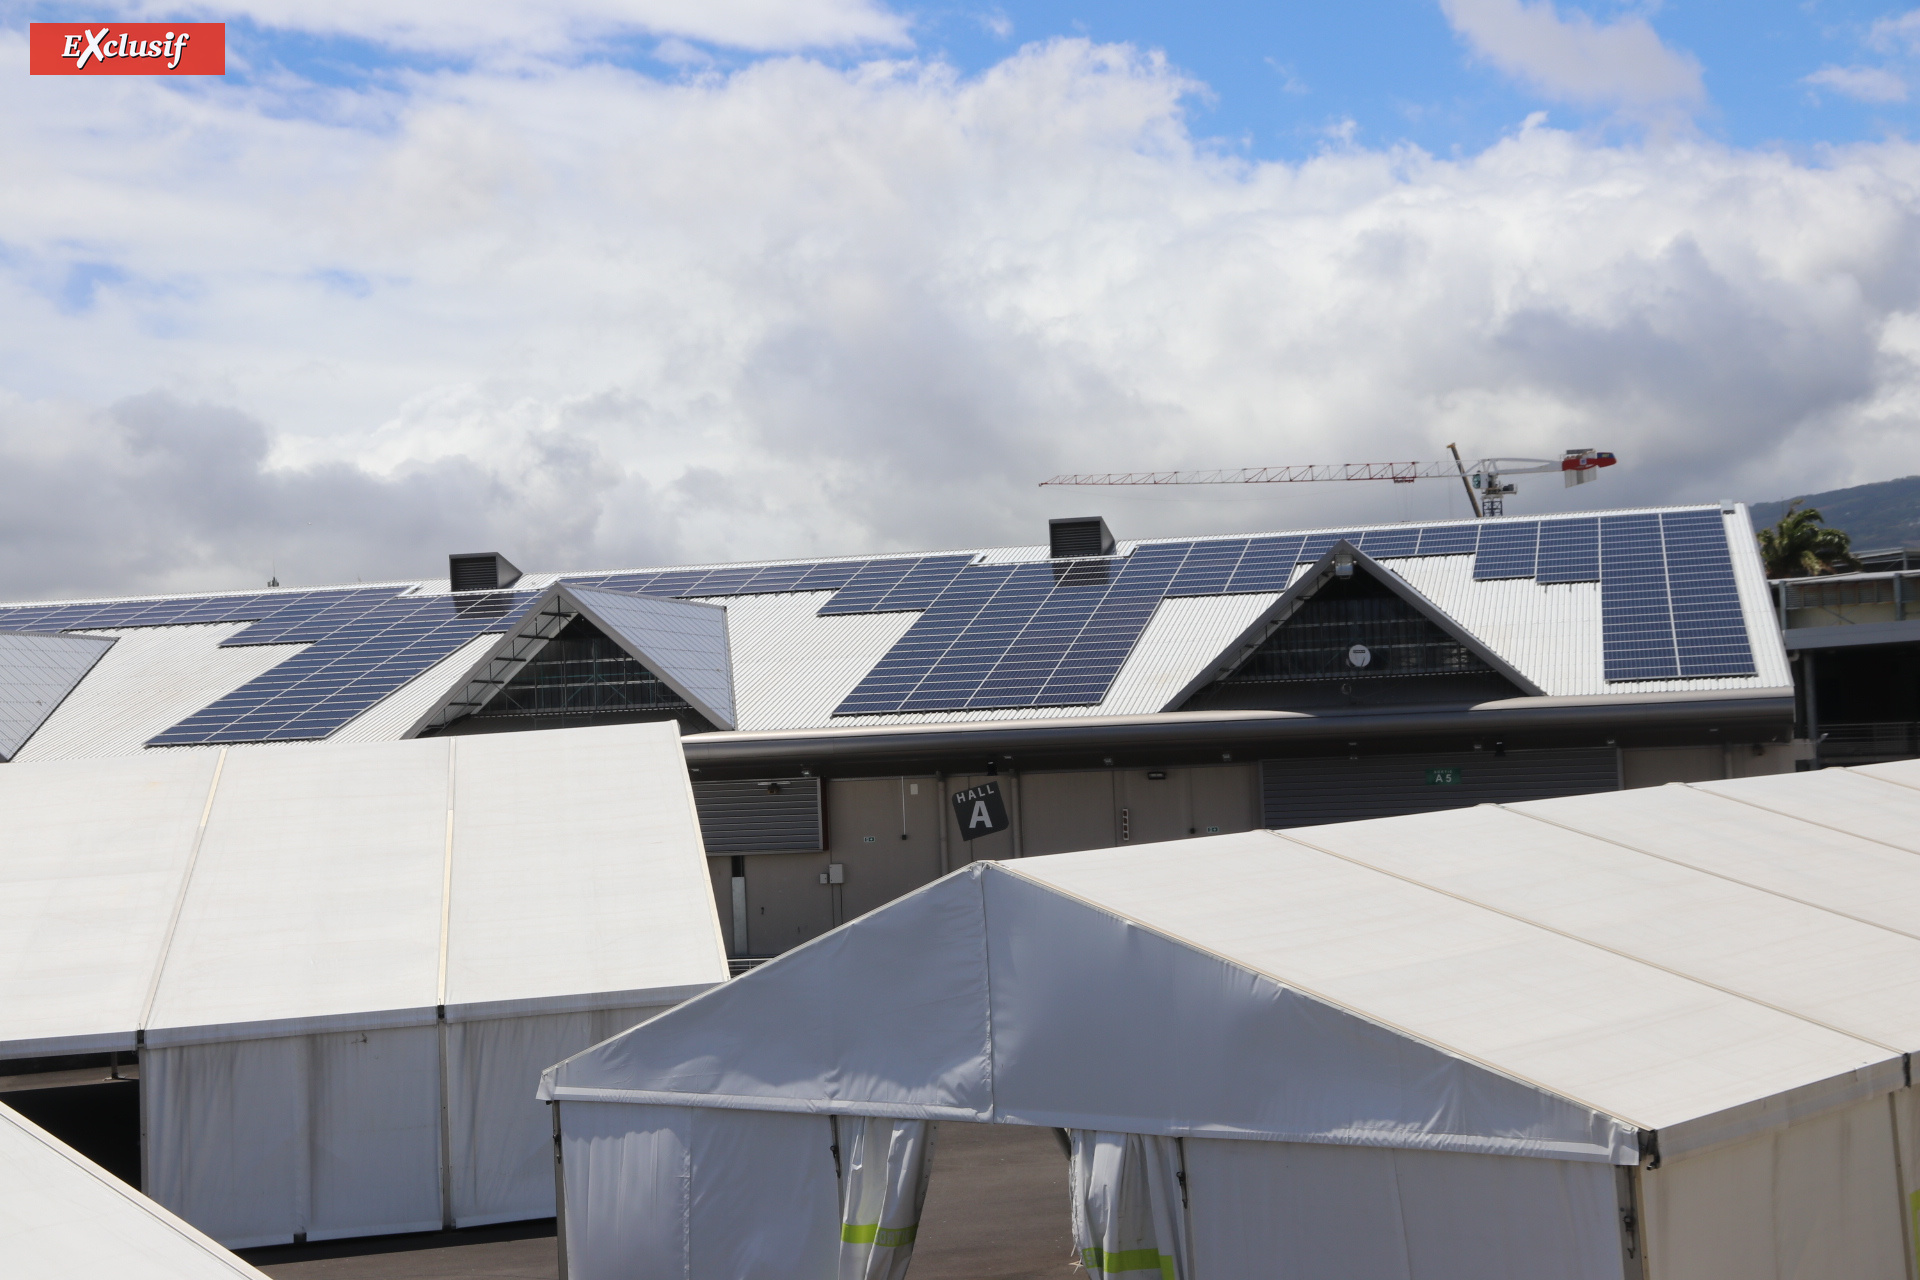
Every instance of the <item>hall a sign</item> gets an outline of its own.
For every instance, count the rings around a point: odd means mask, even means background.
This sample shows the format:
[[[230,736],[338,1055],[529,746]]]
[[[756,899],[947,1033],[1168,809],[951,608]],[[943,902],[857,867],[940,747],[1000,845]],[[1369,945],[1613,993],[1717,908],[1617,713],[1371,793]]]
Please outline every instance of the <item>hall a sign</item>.
[[[225,66],[225,23],[35,23],[30,24],[30,70],[33,75],[224,75]]]
[[[951,800],[963,839],[968,841],[1006,830],[1010,824],[1003,797],[996,782],[988,782],[953,793]]]

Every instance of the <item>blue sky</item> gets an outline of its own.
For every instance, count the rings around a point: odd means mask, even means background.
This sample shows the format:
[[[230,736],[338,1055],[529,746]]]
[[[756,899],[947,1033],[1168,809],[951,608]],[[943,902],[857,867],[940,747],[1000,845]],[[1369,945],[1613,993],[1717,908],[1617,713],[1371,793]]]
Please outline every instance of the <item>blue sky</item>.
[[[1329,131],[1351,119],[1355,140],[1375,147],[1405,141],[1440,154],[1481,150],[1537,109],[1562,126],[1599,127],[1608,123],[1611,111],[1556,101],[1515,81],[1476,53],[1431,0],[1344,0],[1340,3],[1201,4],[1106,0],[1099,4],[1014,0],[995,12],[1006,20],[1000,35],[967,10],[922,10],[921,43],[976,71],[1004,57],[1010,44],[1060,33],[1153,46],[1210,88],[1212,96],[1193,105],[1194,127],[1265,156],[1299,156],[1324,145]],[[1584,11],[1603,21],[1640,13],[1669,47],[1690,54],[1700,62],[1708,100],[1695,118],[1702,131],[1737,146],[1788,146],[1873,139],[1908,131],[1914,110],[1908,102],[1867,102],[1806,83],[1825,66],[1887,68],[1905,76],[1911,51],[1871,44],[1874,22],[1903,14],[1902,6],[1829,0],[1672,0],[1658,7],[1562,3],[1562,15]]]

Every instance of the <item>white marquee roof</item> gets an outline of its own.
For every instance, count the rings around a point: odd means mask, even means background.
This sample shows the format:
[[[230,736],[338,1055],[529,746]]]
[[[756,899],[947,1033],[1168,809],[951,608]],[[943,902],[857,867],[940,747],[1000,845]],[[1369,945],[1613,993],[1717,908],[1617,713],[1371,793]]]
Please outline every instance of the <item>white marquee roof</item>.
[[[263,1275],[198,1230],[134,1190],[10,1108],[0,1104],[0,1258],[8,1275],[24,1277],[83,1276],[137,1276],[148,1280],[263,1280]]]
[[[0,773],[9,857],[0,862],[0,1053],[9,1056],[131,1048],[138,1030],[153,1044],[241,1038],[307,1029],[433,1022],[440,1004],[452,1020],[517,1012],[671,1002],[725,979],[727,965],[677,729],[668,723],[373,744],[149,753],[141,757],[6,766]]]
[[[1667,1159],[1903,1085],[1905,1053],[1920,1049],[1920,825],[1920,762],[1553,800],[972,866],[550,1071],[542,1088],[552,1097],[940,1115],[1010,1122],[1496,1151],[1631,1161],[1646,1130]]]

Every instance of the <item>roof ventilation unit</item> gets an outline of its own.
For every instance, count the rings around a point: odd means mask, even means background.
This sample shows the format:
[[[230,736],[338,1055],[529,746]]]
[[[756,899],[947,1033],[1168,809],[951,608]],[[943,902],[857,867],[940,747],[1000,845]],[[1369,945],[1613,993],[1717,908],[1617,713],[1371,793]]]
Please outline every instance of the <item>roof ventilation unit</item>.
[[[1115,541],[1102,517],[1087,517],[1054,519],[1049,521],[1050,557],[1056,559],[1066,559],[1109,556],[1115,553]]]
[[[521,572],[503,556],[496,552],[453,554],[449,556],[450,590],[454,593],[503,589],[512,586],[521,577]]]

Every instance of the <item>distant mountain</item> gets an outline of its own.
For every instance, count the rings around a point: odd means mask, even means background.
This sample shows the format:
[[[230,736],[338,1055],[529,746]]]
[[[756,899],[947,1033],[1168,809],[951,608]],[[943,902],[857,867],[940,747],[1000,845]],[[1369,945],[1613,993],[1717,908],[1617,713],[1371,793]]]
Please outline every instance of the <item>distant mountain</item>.
[[[1846,531],[1856,551],[1907,545],[1920,547],[1920,476],[1909,477],[1806,495],[1799,499],[1803,506],[1819,509],[1827,526]],[[1751,504],[1751,515],[1756,530],[1778,522],[1792,499]]]

